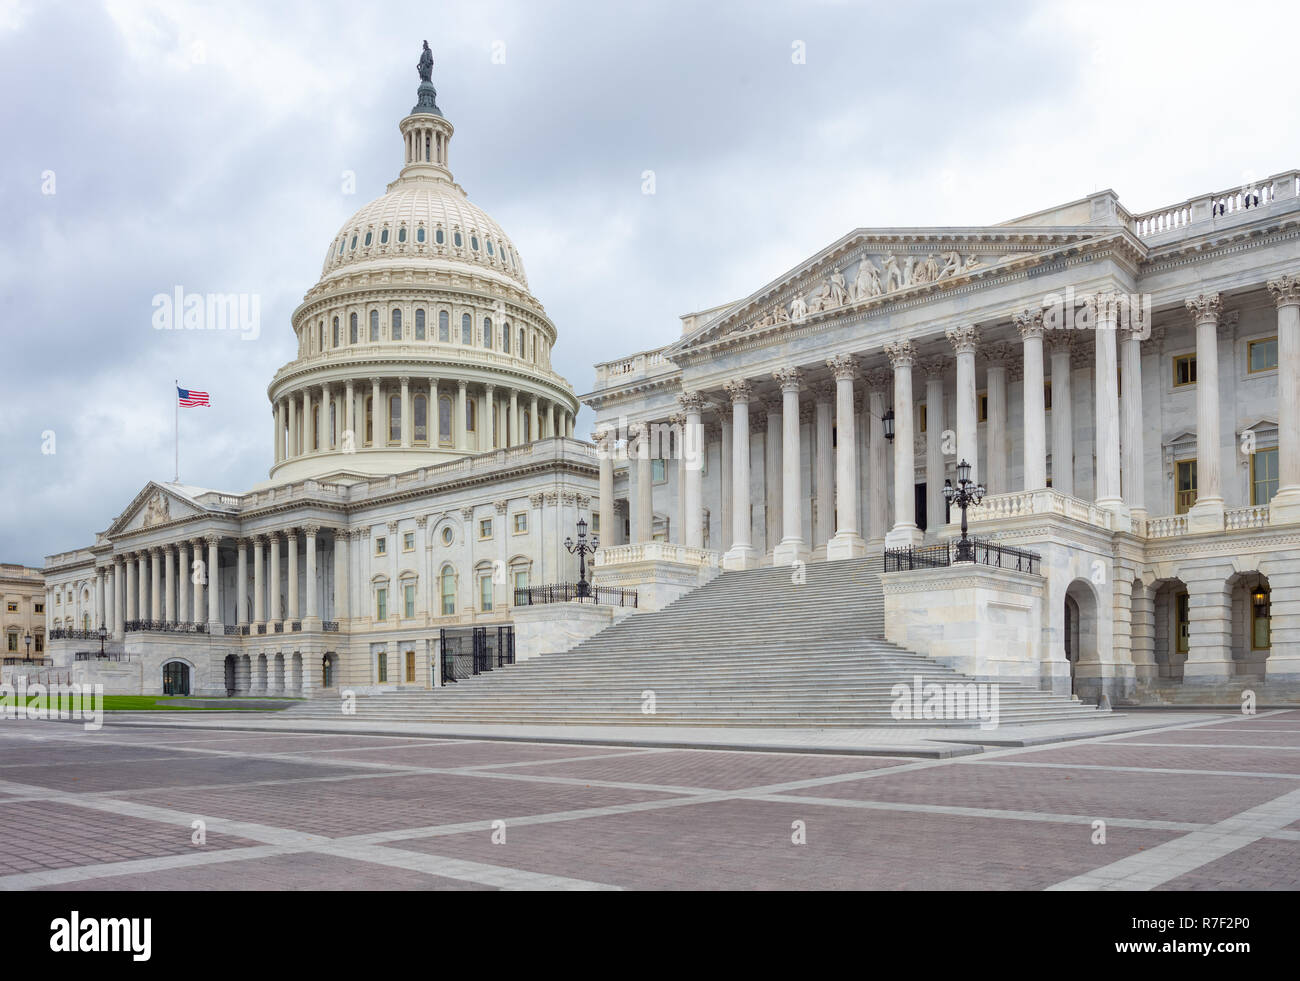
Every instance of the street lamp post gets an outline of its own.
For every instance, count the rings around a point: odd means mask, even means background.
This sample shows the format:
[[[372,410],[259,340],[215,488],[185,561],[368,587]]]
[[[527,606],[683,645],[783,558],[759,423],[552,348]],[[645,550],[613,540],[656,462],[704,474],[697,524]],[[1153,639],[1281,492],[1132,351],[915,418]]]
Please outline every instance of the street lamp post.
[[[26,651],[25,660],[30,661],[31,646],[33,638],[30,629],[28,629],[25,634],[24,640],[26,645]]]
[[[105,658],[105,644],[107,633],[106,629],[103,623],[101,621],[101,625],[98,631],[98,634],[101,644],[100,658]]]
[[[598,538],[593,536],[588,543],[587,536],[587,523],[585,519],[580,519],[577,523],[577,542],[570,538],[565,538],[564,547],[572,554],[578,554],[580,562],[580,577],[577,586],[577,598],[586,598],[590,596],[590,587],[586,578],[586,556],[594,553],[599,546]]]
[[[957,468],[958,483],[955,488],[950,480],[946,480],[943,492],[945,499],[951,504],[958,506],[961,511],[961,537],[957,543],[956,562],[974,562],[973,542],[968,538],[967,508],[973,504],[978,504],[985,494],[985,487],[970,480],[971,464],[963,458]]]

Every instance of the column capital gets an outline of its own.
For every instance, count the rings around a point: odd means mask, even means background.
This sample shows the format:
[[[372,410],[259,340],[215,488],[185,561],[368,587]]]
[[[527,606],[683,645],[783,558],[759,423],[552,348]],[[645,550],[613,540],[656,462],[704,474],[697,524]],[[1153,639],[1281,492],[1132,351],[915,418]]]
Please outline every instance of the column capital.
[[[1300,304],[1300,274],[1285,274],[1277,279],[1267,281],[1267,287],[1272,296],[1277,307]]]
[[[409,386],[410,380],[410,376],[399,376],[398,380],[400,384],[404,387]]]
[[[974,353],[979,344],[980,336],[980,331],[977,325],[965,325],[961,326],[950,327],[945,331],[945,335],[954,348],[955,353],[959,354]]]
[[[245,537],[237,537],[235,541],[238,551],[246,551],[249,543],[249,539]]]
[[[1044,324],[1043,311],[1027,309],[1016,314],[1014,318],[1016,327],[1022,339],[1026,341],[1034,337],[1042,337],[1044,333]]]
[[[203,542],[210,547],[216,546],[220,543],[222,536],[218,534],[213,533],[203,536]]]
[[[893,343],[886,345],[884,349],[892,367],[896,370],[903,367],[910,368],[916,360],[916,349],[912,342],[906,338]]]
[[[379,386],[382,380],[379,376],[370,376],[368,379],[372,386]]]
[[[942,356],[917,360],[916,365],[927,378],[933,380],[941,380],[946,373],[948,362]]]
[[[854,380],[860,372],[860,368],[856,358],[848,354],[840,354],[826,360],[826,365],[831,371],[834,378],[837,382],[843,380]]]
[[[303,526],[302,530],[306,538],[315,538],[320,531],[322,526],[316,523],[310,523]]]
[[[284,530],[283,533],[287,541],[291,543],[296,542],[298,535],[298,530],[295,526]]]
[[[772,376],[778,383],[783,394],[791,392],[799,392],[803,386],[803,373],[798,367],[786,367],[773,371]]]
[[[886,394],[892,382],[893,374],[891,370],[883,368],[876,368],[864,372],[864,379],[870,391]]]
[[[496,514],[503,515],[507,512],[509,504],[508,500],[499,500],[493,502],[493,504]]]
[[[753,399],[753,388],[748,379],[738,378],[727,382],[723,386],[733,403],[750,403]]]
[[[386,527],[389,535],[396,535],[399,526],[399,522],[395,520],[387,521]]]
[[[986,367],[990,369],[1007,369],[1018,362],[1019,355],[1010,345],[1002,344],[993,344],[986,348],[985,357]]]
[[[677,398],[680,406],[684,412],[702,412],[707,404],[702,394],[696,391],[684,392]]]
[[[1192,314],[1194,322],[1198,326],[1204,323],[1217,323],[1222,311],[1222,298],[1220,293],[1213,293],[1209,294],[1200,294],[1185,301],[1186,310]]]
[[[463,391],[467,389],[468,385],[468,381],[463,378],[457,379],[457,384],[460,390]]]
[[[1077,346],[1075,332],[1070,330],[1058,329],[1045,331],[1045,336],[1047,344],[1052,354],[1061,354],[1072,355]]]
[[[824,403],[828,404],[833,403],[836,395],[836,388],[833,384],[823,383],[817,383],[808,387],[813,397],[814,403]]]

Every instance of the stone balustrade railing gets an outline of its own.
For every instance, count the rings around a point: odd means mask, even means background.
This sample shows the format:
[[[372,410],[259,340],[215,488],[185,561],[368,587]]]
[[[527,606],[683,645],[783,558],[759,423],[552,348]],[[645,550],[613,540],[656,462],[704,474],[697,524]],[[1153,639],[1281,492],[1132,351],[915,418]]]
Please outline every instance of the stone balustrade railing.
[[[997,520],[1028,515],[1056,515],[1080,521],[1108,530],[1113,530],[1113,514],[1091,502],[1068,496],[1049,489],[986,496],[979,505],[972,506],[967,514],[969,522]]]
[[[1230,509],[1225,512],[1225,525],[1228,530],[1253,529],[1268,526],[1270,519],[1268,505],[1258,505],[1241,508]]]
[[[1143,534],[1148,538],[1160,538],[1171,537],[1185,534],[1187,530],[1187,515],[1173,515],[1156,517],[1147,519],[1143,529],[1134,528],[1139,534]]]
[[[616,384],[628,379],[667,370],[675,370],[675,366],[664,357],[664,347],[613,361],[596,365],[596,389],[603,388],[610,384]]]
[[[1209,194],[1200,195],[1177,204],[1131,216],[1131,228],[1140,238],[1147,238],[1187,227],[1203,220],[1230,215],[1268,205],[1279,199],[1296,198],[1300,190],[1300,171],[1290,170],[1248,184]]]
[[[696,567],[720,567],[720,554],[716,551],[667,542],[648,542],[602,547],[596,552],[595,565],[602,568],[617,565],[658,561],[673,562]]]

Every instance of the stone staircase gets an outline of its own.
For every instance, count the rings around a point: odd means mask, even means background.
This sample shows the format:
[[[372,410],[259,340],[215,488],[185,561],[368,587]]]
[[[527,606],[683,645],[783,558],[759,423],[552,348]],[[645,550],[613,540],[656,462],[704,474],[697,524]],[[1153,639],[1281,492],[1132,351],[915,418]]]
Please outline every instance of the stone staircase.
[[[891,714],[895,683],[969,683],[967,678],[924,656],[884,641],[883,593],[876,558],[806,564],[806,582],[795,584],[791,567],[726,572],[658,612],[633,614],[567,652],[546,655],[434,690],[419,690],[357,696],[356,719],[450,723],[724,726],[978,726],[979,719],[896,721]],[[1096,718],[1104,714],[1072,697],[1057,696],[1028,686],[1001,684],[999,694],[1000,724]],[[339,718],[338,702],[332,695],[287,710],[284,717]],[[654,714],[642,711],[649,692],[653,692]]]

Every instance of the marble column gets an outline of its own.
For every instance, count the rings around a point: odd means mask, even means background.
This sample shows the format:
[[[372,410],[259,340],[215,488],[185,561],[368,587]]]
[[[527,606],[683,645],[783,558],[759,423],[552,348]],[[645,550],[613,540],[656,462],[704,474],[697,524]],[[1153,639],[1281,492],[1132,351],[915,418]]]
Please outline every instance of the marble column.
[[[188,541],[183,541],[176,545],[178,578],[177,585],[177,604],[178,608],[177,619],[179,623],[187,623],[194,622],[191,612],[191,603],[193,591],[190,585],[192,580],[193,570],[190,558],[190,545]]]
[[[676,513],[670,525],[670,540],[677,544],[686,545],[687,504],[686,499],[686,456],[681,450],[681,442],[685,429],[685,414],[677,413],[669,417],[669,432],[675,434],[673,451],[670,458],[675,457],[676,463]],[[665,461],[665,478],[667,474]]]
[[[150,619],[160,622],[163,618],[163,610],[161,581],[162,577],[161,548],[154,547],[149,550],[150,582]]]
[[[731,547],[733,531],[733,481],[732,464],[734,455],[733,444],[733,424],[730,415],[722,412],[719,426],[720,442],[719,465],[719,518],[715,526],[718,538],[714,548],[724,553]]]
[[[107,612],[105,576],[105,566],[98,566],[95,570],[96,584],[95,589],[96,621],[92,623],[92,627],[107,626],[108,619]]]
[[[236,601],[236,625],[241,628],[248,626],[247,581],[248,561],[247,550],[247,540],[243,538],[236,539],[237,550]]]
[[[206,597],[205,588],[212,573],[210,566],[204,556],[204,539],[200,538],[193,541],[193,549],[194,563],[198,566],[192,573],[192,612],[193,622],[197,624],[204,622],[206,607]]]
[[[222,624],[220,597],[219,536],[210,535],[205,538],[208,558],[207,567],[208,579],[207,600],[209,631],[210,635],[220,635]]]
[[[114,558],[114,606],[115,610],[114,627],[114,637],[120,640],[124,639],[125,627],[125,621],[127,617],[127,582],[126,565],[121,555]]]
[[[539,401],[537,395],[532,395],[530,403],[530,441],[535,441],[541,438],[541,419],[539,411]]]
[[[271,407],[273,422],[273,462],[277,464],[282,461],[282,448],[283,442],[281,434],[281,427],[282,419],[280,402],[277,400]]]
[[[467,418],[467,380],[459,379],[457,383],[456,410],[456,417],[453,429],[455,436],[455,449],[460,450],[468,450]]]
[[[866,554],[866,543],[858,531],[859,507],[856,422],[854,382],[858,372],[857,362],[852,356],[842,354],[826,361],[835,381],[836,436],[835,463],[835,482],[836,529],[827,544],[826,556],[829,561],[859,557]]]
[[[285,409],[287,416],[287,440],[286,455],[289,459],[299,456],[299,448],[297,435],[298,427],[296,404],[291,396],[286,396],[285,403]]]
[[[306,559],[305,584],[306,601],[305,606],[305,629],[320,629],[320,624],[317,583],[317,537],[320,525],[309,524],[304,526]],[[396,546],[393,553],[397,554],[398,550]]]
[[[1064,330],[1053,331],[1051,343],[1052,423],[1052,490],[1067,496],[1074,496],[1073,461],[1073,403],[1071,379],[1074,339],[1072,333]]]
[[[1095,312],[1095,394],[1096,504],[1118,513],[1124,511],[1120,482],[1120,421],[1118,397],[1117,326],[1117,307],[1110,295],[1104,295],[1091,302]]]
[[[651,457],[651,426],[649,422],[642,422],[628,428],[635,442],[635,480],[636,484],[634,522],[634,540],[638,543],[650,542],[653,538],[652,462]]]
[[[764,443],[764,466],[765,550],[773,553],[782,533],[783,510],[782,459],[782,400],[763,399],[762,404],[765,413],[766,433]]]
[[[125,575],[125,605],[123,621],[133,621],[138,619],[137,606],[137,589],[136,564],[132,553],[125,553],[123,560]]]
[[[998,344],[989,348],[986,360],[987,404],[988,408],[986,430],[986,474],[985,483],[989,494],[1005,493],[1011,490],[1008,477],[1009,464],[1007,423],[1008,415],[1007,383],[1011,352],[1005,345]]]
[[[616,545],[614,507],[614,468],[613,463],[616,450],[616,431],[602,428],[592,434],[592,440],[596,444],[599,470],[598,484],[599,506],[599,534],[602,548]]]
[[[1024,374],[1023,382],[1024,478],[1023,490],[1030,491],[1047,488],[1046,419],[1044,365],[1044,326],[1042,310],[1028,310],[1016,315],[1016,325],[1022,339]]]
[[[401,411],[400,440],[402,448],[410,448],[412,444],[412,404],[410,386],[410,378],[402,375],[399,379],[400,387],[400,403]]]
[[[496,401],[495,387],[488,383],[485,387],[485,396],[484,401],[485,417],[481,424],[487,429],[487,441],[484,447],[487,450],[496,450],[499,445],[497,426],[498,415]]]
[[[964,460],[971,465],[971,481],[979,482],[977,397],[975,371],[975,352],[979,343],[979,329],[976,325],[948,328],[946,335],[953,347],[956,355],[956,407],[957,429],[956,455],[959,462]]]
[[[353,452],[360,442],[357,438],[355,424],[355,412],[356,396],[354,380],[349,379],[345,382],[344,391],[345,389],[342,425],[344,429],[344,437],[341,445],[344,452]]]
[[[1270,522],[1276,524],[1300,522],[1300,275],[1284,275],[1267,283],[1277,308],[1278,390],[1279,487],[1270,504]]]
[[[925,435],[926,453],[926,530],[934,537],[945,524],[945,509],[946,501],[943,494],[943,485],[946,470],[943,450],[945,418],[944,407],[944,376],[947,366],[944,358],[933,358],[921,362],[917,365],[925,376],[926,431]]]
[[[555,429],[555,404],[551,401],[547,401],[546,426],[546,436],[552,438],[558,435]]]
[[[148,590],[149,582],[149,552],[145,550],[137,553],[137,593],[138,619],[145,620],[151,618],[150,597]]]
[[[1144,502],[1144,430],[1146,422],[1143,409],[1141,358],[1141,343],[1149,325],[1137,324],[1124,328],[1121,341],[1123,392],[1121,405],[1122,417],[1122,497],[1133,518],[1143,520],[1147,513]]]
[[[1186,307],[1193,317],[1196,331],[1197,481],[1197,500],[1186,516],[1188,533],[1222,531],[1224,527],[1224,500],[1222,491],[1217,336],[1222,305],[1220,293],[1199,295],[1186,301]]]
[[[332,618],[337,621],[349,619],[349,564],[348,533],[346,529],[337,528],[333,530],[334,572],[334,604]],[[426,551],[428,546],[426,541]]]
[[[815,518],[811,544],[813,548],[826,547],[835,531],[835,474],[833,413],[837,399],[836,387],[832,385],[821,385],[814,389],[816,484],[816,498]]]
[[[895,478],[894,484],[895,524],[886,537],[886,546],[892,548],[916,546],[921,544],[923,536],[915,521],[915,476],[913,424],[914,412],[912,389],[912,367],[915,360],[915,348],[909,340],[902,340],[886,346],[885,350],[894,370],[894,399],[895,429],[894,452]]]
[[[869,423],[868,466],[870,481],[870,494],[868,511],[869,545],[883,545],[889,528],[888,449],[884,434],[883,421],[886,410],[886,399],[889,393],[891,372],[881,369],[867,373],[866,380],[869,387],[868,408]]]
[[[749,408],[753,393],[750,383],[742,378],[726,383],[724,387],[732,402],[733,430],[733,450],[731,464],[732,494],[732,544],[723,557],[724,569],[743,569],[755,565],[755,552],[751,542],[750,497],[750,453]]]
[[[509,447],[519,444],[518,409],[518,390],[510,388],[509,407],[509,412],[506,424],[505,445]]]
[[[299,620],[299,587],[297,571],[298,567],[297,556],[297,529],[291,529],[286,533],[287,567],[287,603],[288,607],[286,619],[291,622]]]
[[[382,416],[381,379],[377,377],[370,377],[371,389],[371,445],[377,448],[386,445],[386,434],[382,426]],[[363,408],[363,429],[364,427],[364,406]]]
[[[788,367],[772,372],[782,392],[782,446],[781,457],[782,537],[773,552],[773,565],[780,566],[806,561],[809,555],[809,547],[802,534],[800,391],[803,387],[802,373],[798,368]]]
[[[703,549],[703,489],[702,485],[704,442],[702,416],[704,401],[700,393],[688,392],[679,397],[679,402],[684,411],[684,421],[682,429],[682,447],[680,468],[684,468],[685,483],[684,490],[685,545],[692,548]]]
[[[316,431],[312,410],[312,397],[310,387],[305,387],[302,392],[302,420],[300,429],[303,456],[313,452],[314,448],[313,444]]]
[[[176,610],[176,597],[177,589],[175,559],[171,546],[163,546],[164,572],[164,604],[163,617],[166,622],[173,623],[177,621]]]
[[[264,549],[265,537],[257,534],[254,538],[253,564],[254,584],[253,592],[254,596],[253,622],[255,625],[253,633],[259,632],[257,628],[264,625],[266,621],[265,612],[265,602]]]
[[[269,619],[272,624],[283,623],[282,606],[280,588],[280,550],[281,532],[271,532],[268,536],[269,558],[269,580],[268,584],[269,594]]]

